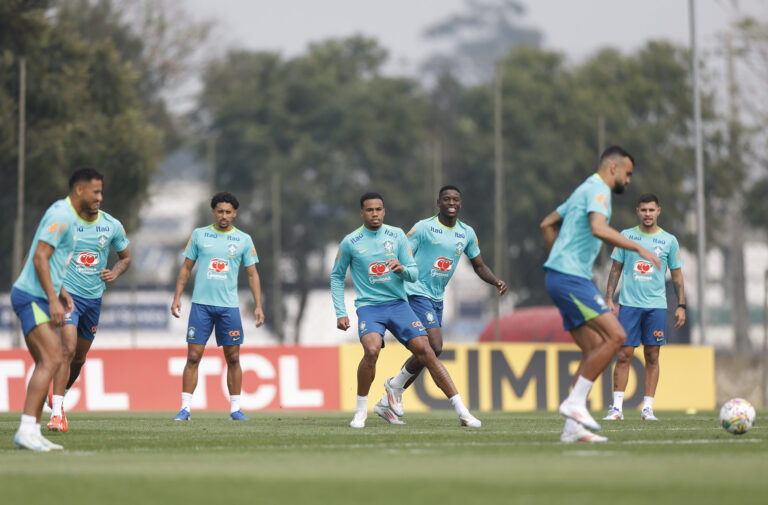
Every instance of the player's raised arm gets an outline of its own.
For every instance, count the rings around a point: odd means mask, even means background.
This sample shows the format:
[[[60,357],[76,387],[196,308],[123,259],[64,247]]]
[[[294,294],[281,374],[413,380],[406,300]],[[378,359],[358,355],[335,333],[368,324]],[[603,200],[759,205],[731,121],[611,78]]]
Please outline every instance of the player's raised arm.
[[[330,277],[330,286],[332,299],[337,319],[337,328],[344,330],[349,329],[349,322],[344,299],[344,282],[351,258],[344,241],[340,245]]]
[[[545,217],[543,221],[540,223],[540,227],[547,251],[551,250],[553,245],[557,238],[558,234],[558,228],[563,220],[562,216],[555,210]]]
[[[625,237],[618,231],[608,225],[606,216],[596,212],[589,213],[589,219],[592,235],[613,246],[636,252],[642,257],[653,264],[658,269],[662,267],[659,258],[653,252],[649,251],[637,243]]]

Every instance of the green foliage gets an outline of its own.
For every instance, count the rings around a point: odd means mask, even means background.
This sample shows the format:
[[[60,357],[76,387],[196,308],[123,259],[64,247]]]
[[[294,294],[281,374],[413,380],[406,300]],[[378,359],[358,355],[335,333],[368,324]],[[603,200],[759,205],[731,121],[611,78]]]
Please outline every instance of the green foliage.
[[[27,42],[26,139],[26,213],[24,239],[27,247],[43,212],[55,200],[68,194],[67,182],[72,170],[79,166],[93,166],[105,175],[105,209],[123,221],[130,232],[138,222],[136,211],[146,195],[149,176],[160,157],[162,134],[148,123],[137,92],[138,75],[121,57],[109,40],[88,43],[72,31],[68,25],[46,17],[43,10],[23,12],[25,17],[39,24],[39,38]],[[17,130],[19,83],[19,59],[10,43],[0,48],[0,125],[2,136],[0,147],[0,174],[9,189],[17,187]],[[13,281],[9,262],[13,219],[6,219],[0,225],[3,247],[0,281],[6,286]],[[16,191],[4,191],[0,200],[0,209],[6,216],[16,216]]]

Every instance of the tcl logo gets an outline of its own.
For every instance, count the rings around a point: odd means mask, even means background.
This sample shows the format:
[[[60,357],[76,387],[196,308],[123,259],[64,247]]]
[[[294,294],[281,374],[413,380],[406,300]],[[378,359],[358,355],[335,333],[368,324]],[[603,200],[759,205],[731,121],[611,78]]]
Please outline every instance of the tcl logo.
[[[99,262],[97,253],[87,251],[83,251],[78,254],[76,258],[76,264],[82,266],[90,267],[97,266]]]
[[[432,267],[435,269],[442,271],[450,271],[452,268],[453,261],[446,257],[440,257],[435,260]]]
[[[374,262],[370,263],[368,271],[369,275],[376,276],[381,276],[390,272],[389,268],[385,262]]]
[[[208,270],[219,273],[225,273],[229,272],[228,265],[228,261],[226,260],[214,258],[209,262]]]
[[[634,263],[633,272],[639,274],[644,275],[653,274],[654,268],[652,264],[646,261],[639,260]]]

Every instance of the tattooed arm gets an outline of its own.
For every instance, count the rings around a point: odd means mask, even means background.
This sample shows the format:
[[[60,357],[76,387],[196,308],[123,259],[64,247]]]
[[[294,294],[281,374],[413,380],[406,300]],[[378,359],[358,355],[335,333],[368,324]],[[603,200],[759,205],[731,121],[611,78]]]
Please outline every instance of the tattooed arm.
[[[607,283],[605,294],[606,303],[613,313],[614,309],[614,294],[621,276],[623,267],[623,263],[613,260]]]

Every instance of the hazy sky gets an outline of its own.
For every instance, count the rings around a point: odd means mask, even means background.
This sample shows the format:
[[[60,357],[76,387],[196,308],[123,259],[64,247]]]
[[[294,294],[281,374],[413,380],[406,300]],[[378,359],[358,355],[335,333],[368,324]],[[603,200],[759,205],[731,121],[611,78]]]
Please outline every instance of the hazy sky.
[[[341,37],[360,33],[374,37],[391,52],[387,71],[414,76],[423,60],[441,47],[423,37],[424,28],[464,10],[466,0],[178,0],[196,19],[217,19],[219,24],[216,46],[221,50],[234,46],[258,50],[279,50],[287,57],[302,53],[309,43],[332,37]],[[528,10],[519,23],[543,31],[545,47],[565,52],[572,61],[578,61],[602,47],[611,46],[629,52],[643,45],[647,40],[663,38],[685,45],[689,44],[688,0],[522,0]],[[768,19],[768,0],[696,0],[697,36],[703,55],[716,50],[719,45],[717,34],[722,32],[735,17],[734,3],[743,11]]]

